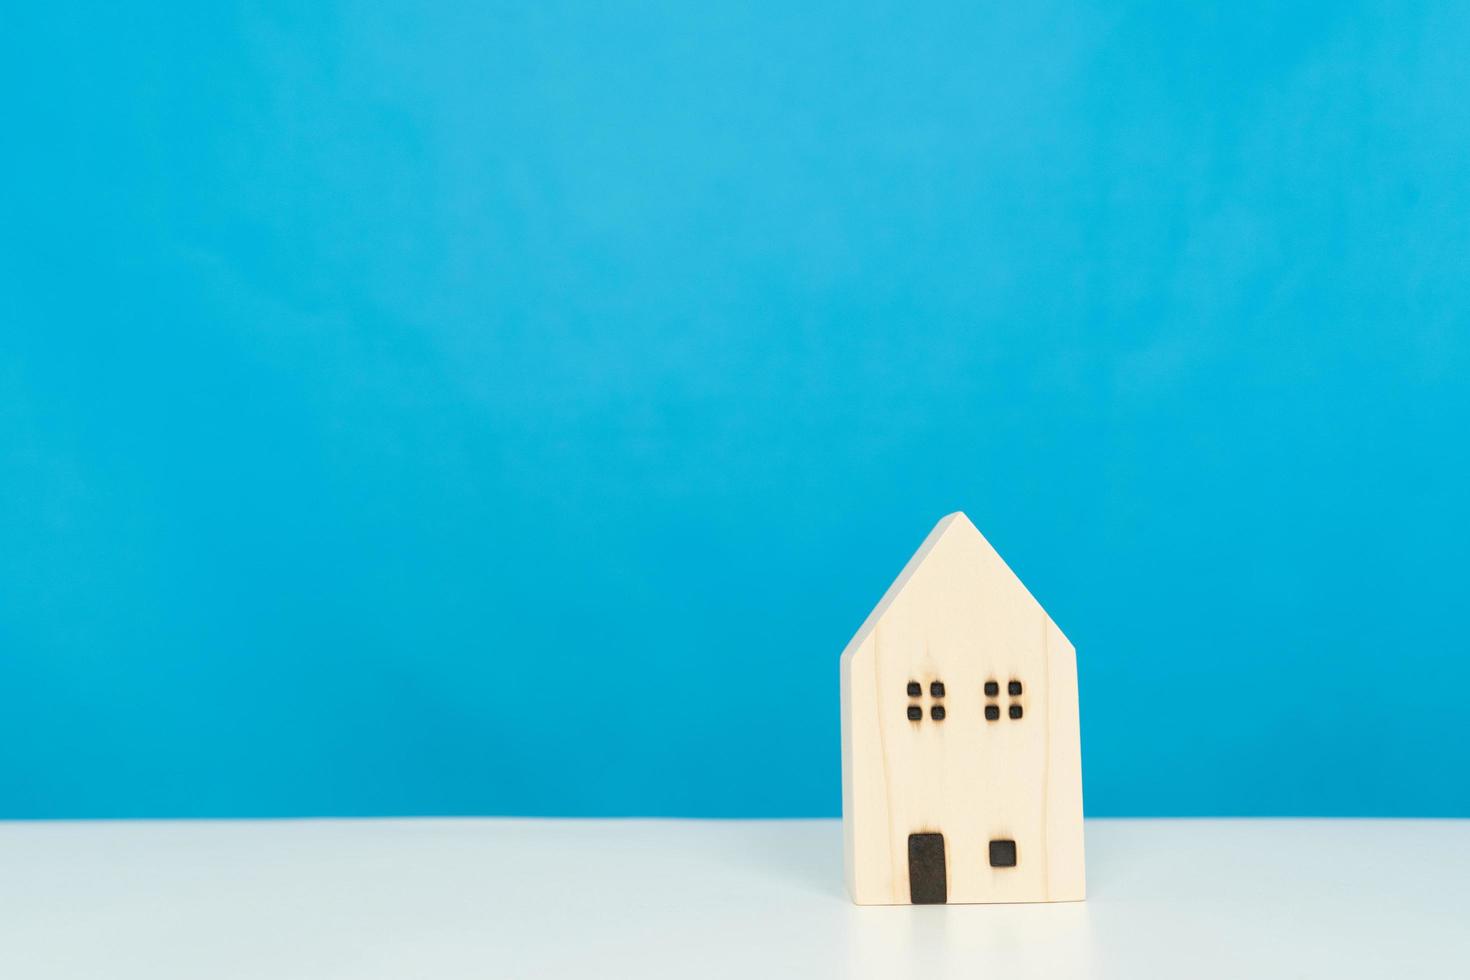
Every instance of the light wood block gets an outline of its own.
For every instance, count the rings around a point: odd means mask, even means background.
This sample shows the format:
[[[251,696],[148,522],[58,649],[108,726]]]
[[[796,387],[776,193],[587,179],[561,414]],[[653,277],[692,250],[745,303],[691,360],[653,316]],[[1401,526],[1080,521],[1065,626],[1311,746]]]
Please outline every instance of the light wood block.
[[[845,860],[848,891],[857,904],[1045,902],[1082,900],[1085,890],[1077,673],[1074,647],[964,513],[954,513],[936,525],[843,652],[840,665]]]

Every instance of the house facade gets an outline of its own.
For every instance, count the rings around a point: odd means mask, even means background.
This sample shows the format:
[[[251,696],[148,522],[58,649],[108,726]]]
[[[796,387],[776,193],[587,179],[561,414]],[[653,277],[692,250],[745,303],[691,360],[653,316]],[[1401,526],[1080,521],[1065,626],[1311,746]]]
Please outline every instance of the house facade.
[[[1076,901],[1085,895],[1076,651],[1048,615],[965,515],[956,512],[935,527],[842,654],[840,664],[844,831],[848,890],[857,904],[911,904]]]

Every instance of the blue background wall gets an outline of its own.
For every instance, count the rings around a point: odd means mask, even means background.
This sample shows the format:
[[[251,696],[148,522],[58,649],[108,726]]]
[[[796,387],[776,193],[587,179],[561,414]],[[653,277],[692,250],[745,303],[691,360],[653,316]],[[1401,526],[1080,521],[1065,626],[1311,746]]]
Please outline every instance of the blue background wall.
[[[839,650],[936,518],[967,510],[1080,648],[1087,808],[1091,814],[1470,814],[1465,562],[1470,552],[1470,13],[1464,5],[1335,4],[1283,14],[1270,4],[649,4],[431,5],[377,2],[10,7],[0,39],[6,97],[0,321],[0,815],[577,814],[812,815],[838,811],[836,668]]]

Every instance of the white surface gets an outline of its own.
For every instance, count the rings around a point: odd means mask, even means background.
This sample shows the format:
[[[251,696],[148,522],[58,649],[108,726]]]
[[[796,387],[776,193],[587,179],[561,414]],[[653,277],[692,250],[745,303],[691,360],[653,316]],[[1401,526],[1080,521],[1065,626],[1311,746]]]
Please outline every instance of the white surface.
[[[568,977],[702,980],[711,977],[1051,978],[1470,977],[1470,821],[1088,821],[1088,902],[1059,905],[854,908],[841,890],[841,830],[835,821],[724,822],[644,821],[387,820],[376,821],[0,823],[0,976],[9,980],[64,978],[255,978]]]

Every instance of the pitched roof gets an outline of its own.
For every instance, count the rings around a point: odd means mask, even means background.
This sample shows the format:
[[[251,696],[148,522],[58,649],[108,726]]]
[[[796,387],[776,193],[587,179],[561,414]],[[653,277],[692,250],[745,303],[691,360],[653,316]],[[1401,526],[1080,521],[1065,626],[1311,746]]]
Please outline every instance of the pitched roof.
[[[1045,617],[1045,611],[1001,557],[963,512],[954,512],[941,519],[931,531],[866,619],[841,655],[844,660],[852,657],[907,589],[928,587],[931,582],[935,588],[951,588],[954,576],[962,572],[966,581],[1003,594],[1004,600],[1036,608]]]

